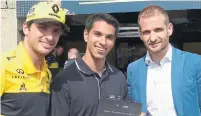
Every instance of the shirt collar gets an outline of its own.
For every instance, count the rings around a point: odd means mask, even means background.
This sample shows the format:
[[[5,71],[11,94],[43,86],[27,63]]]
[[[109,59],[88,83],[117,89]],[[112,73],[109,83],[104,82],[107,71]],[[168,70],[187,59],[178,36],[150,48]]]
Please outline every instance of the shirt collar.
[[[173,45],[169,44],[169,48],[168,51],[165,56],[161,59],[161,63],[165,62],[167,60],[171,62],[172,60],[172,46]],[[148,66],[149,65],[153,63],[154,63],[151,58],[149,53],[148,50],[145,58],[145,61]]]
[[[87,64],[86,64],[82,58],[77,58],[76,60],[75,58],[75,63],[78,69],[79,70],[84,73],[88,75],[91,75],[95,73],[95,72],[91,70]],[[106,61],[105,64],[106,68],[105,66],[105,71],[108,71],[113,72],[113,71],[109,63]]]
[[[172,61],[172,46],[173,45],[169,44],[169,48],[167,54],[166,52],[165,58],[166,58],[170,61]]]
[[[40,71],[36,69],[32,62],[30,57],[24,47],[21,41],[17,47],[16,52],[16,57],[19,58],[20,62],[20,64],[21,62],[23,66],[26,73],[28,74],[37,73],[35,72],[40,72]],[[45,60],[45,58],[44,58],[41,69],[43,70],[41,71],[45,71],[47,67]]]

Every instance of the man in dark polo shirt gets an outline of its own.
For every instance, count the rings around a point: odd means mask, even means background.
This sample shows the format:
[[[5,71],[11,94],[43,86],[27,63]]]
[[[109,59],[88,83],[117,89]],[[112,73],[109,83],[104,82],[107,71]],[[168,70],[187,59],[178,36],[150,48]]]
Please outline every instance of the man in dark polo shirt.
[[[20,42],[17,48],[2,55],[0,63],[0,72],[1,70],[0,79],[0,86],[1,108],[0,115],[11,116],[47,116],[48,111],[49,107],[50,95],[50,90],[49,90],[51,79],[51,74],[46,64],[45,57],[48,54],[54,49],[57,44],[59,39],[63,32],[67,27],[65,24],[65,17],[66,15],[62,8],[57,5],[53,3],[47,2],[40,2],[33,6],[29,11],[25,22],[23,25],[24,38],[22,42]]]
[[[115,42],[118,31],[119,24],[117,20],[110,15],[105,13],[99,13],[101,14],[96,14],[89,16],[86,22],[84,33],[84,39],[87,44],[86,49],[85,55],[81,58],[77,58],[74,63],[67,67],[54,78],[51,84],[51,93],[52,91],[51,100],[51,116],[96,116],[97,108],[100,99],[102,98],[123,99],[127,99],[127,88],[126,79],[123,73],[116,68],[110,65],[106,60],[107,55],[113,47]]]

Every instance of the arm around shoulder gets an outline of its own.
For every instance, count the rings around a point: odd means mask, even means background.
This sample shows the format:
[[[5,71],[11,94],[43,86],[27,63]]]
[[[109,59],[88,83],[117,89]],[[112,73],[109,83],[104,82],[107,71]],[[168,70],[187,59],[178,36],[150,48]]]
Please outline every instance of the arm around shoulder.
[[[63,80],[66,79],[62,77],[62,73],[61,73],[57,75],[53,80],[51,84],[51,98],[50,103],[51,101],[50,106],[50,116],[69,116],[70,110],[70,98],[69,96],[70,94],[68,90],[69,86],[68,88],[69,85],[67,84],[67,80]]]

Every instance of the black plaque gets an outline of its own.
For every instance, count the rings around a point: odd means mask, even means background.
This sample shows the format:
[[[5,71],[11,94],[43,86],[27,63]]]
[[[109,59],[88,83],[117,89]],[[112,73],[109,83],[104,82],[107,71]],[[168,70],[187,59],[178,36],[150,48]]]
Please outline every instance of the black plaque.
[[[97,112],[97,116],[140,116],[141,112],[141,105],[140,103],[136,103],[122,100],[106,99],[100,99]]]

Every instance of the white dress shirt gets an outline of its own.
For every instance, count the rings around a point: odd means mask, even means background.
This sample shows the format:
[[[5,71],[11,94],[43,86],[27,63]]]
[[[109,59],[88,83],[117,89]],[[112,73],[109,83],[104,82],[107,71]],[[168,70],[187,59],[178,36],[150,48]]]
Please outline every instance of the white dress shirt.
[[[154,116],[177,116],[176,113],[174,106],[172,94],[171,77],[171,71],[172,53],[172,47],[170,44],[169,47],[167,54],[164,57],[160,62],[160,66],[153,62],[150,57],[149,53],[147,51],[145,62],[146,62],[148,66],[147,75],[147,109],[149,113],[149,115]]]

